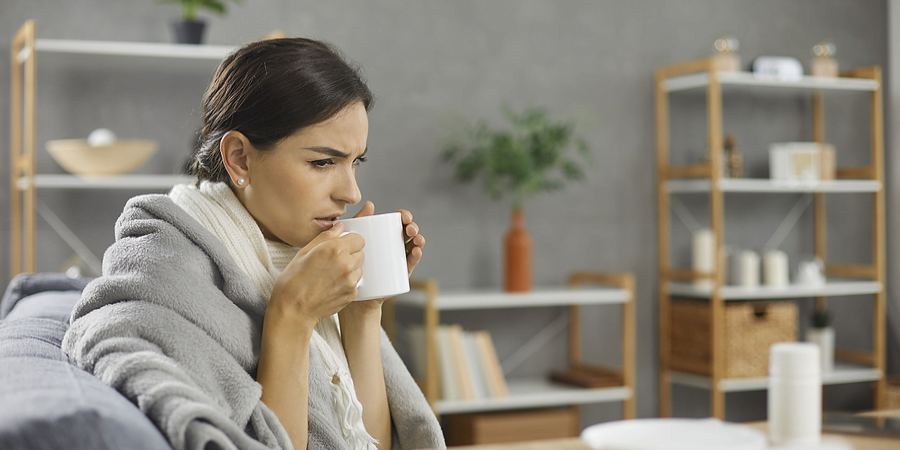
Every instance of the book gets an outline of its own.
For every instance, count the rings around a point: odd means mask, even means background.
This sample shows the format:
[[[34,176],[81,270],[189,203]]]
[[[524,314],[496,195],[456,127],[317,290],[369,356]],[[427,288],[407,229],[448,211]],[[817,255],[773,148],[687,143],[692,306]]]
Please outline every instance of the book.
[[[459,388],[458,399],[470,400],[475,398],[471,378],[470,378],[468,365],[466,360],[463,337],[463,331],[461,325],[447,325],[449,335],[452,358],[454,365],[456,380],[455,380]]]
[[[457,400],[461,398],[458,384],[449,328],[446,326],[439,326],[437,329],[437,340],[438,354],[441,398],[447,400]]]
[[[409,344],[411,363],[409,368],[412,376],[421,385],[425,379],[426,367],[426,343],[424,326],[411,326],[407,332]]]
[[[478,350],[477,343],[474,332],[464,330],[462,335],[467,367],[468,371],[468,376],[473,389],[473,399],[483,399],[491,396],[487,391],[485,379],[483,378],[480,351]]]
[[[492,396],[497,397],[504,397],[508,395],[508,389],[503,372],[489,333],[483,330],[475,332],[476,338],[482,357],[482,361],[488,374]]]

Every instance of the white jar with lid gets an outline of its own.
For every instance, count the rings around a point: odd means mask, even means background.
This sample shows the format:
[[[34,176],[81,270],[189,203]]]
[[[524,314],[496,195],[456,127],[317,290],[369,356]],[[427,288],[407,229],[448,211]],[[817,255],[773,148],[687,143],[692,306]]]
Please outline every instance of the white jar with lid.
[[[821,407],[822,401],[821,392],[822,388],[819,349],[816,344],[804,342],[787,342],[773,344],[770,350],[768,400],[768,430],[771,443],[777,445],[783,444],[818,445],[821,438]]]

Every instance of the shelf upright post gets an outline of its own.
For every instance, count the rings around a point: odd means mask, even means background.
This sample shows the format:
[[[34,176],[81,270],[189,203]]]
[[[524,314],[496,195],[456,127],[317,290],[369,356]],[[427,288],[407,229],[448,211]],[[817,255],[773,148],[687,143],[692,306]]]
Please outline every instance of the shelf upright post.
[[[425,368],[424,395],[437,416],[438,414],[436,408],[440,395],[440,385],[437,340],[437,332],[439,320],[439,311],[437,306],[438,282],[432,278],[424,281],[410,280],[410,288],[424,290],[426,297],[425,306],[423,310],[424,317],[425,353]]]
[[[623,385],[630,390],[630,394],[623,402],[623,419],[632,419],[636,417],[636,353],[635,288],[636,284],[634,275],[630,273],[615,273],[573,272],[569,278],[569,289],[575,289],[585,283],[596,283],[614,286],[627,292],[628,298],[623,304],[622,321],[622,357],[621,374]],[[580,309],[578,305],[570,305],[569,321],[570,367],[574,368],[583,365],[580,341],[580,329],[578,317]],[[575,411],[579,411],[578,406],[574,406]]]
[[[883,286],[876,297],[874,336],[874,347],[876,366],[882,373],[881,377],[876,383],[874,408],[880,409],[886,406],[886,397],[887,379],[885,371],[886,345],[886,290],[885,286],[886,274],[885,198],[884,175],[884,148],[882,75],[880,67],[872,67],[872,78],[878,82],[878,87],[872,94],[871,130],[872,162],[875,177],[882,187],[875,193],[873,247],[873,256],[877,280]]]
[[[879,87],[872,92],[871,105],[871,153],[872,177],[880,183],[881,187],[874,195],[873,216],[873,261],[875,278],[882,286],[881,290],[876,294],[873,333],[874,366],[883,373],[881,377],[875,384],[874,407],[879,410],[886,405],[886,378],[885,371],[886,331],[885,321],[886,315],[885,262],[885,198],[883,152],[884,154],[883,120],[882,75],[880,67],[875,66],[859,69],[863,76],[877,81]]]
[[[711,372],[711,406],[712,416],[725,420],[725,394],[719,383],[724,378],[725,360],[724,330],[725,320],[725,307],[721,292],[724,279],[724,272],[721,268],[722,255],[724,240],[724,195],[719,184],[723,140],[722,123],[722,93],[715,66],[711,60],[708,66],[709,82],[707,89],[707,106],[710,194],[710,219],[715,243],[712,282],[713,288],[710,300],[711,314],[711,353],[712,357]]]
[[[670,252],[670,228],[668,180],[674,178],[697,177],[709,177],[709,164],[675,167],[669,165],[669,107],[666,80],[675,76],[704,72],[710,72],[711,60],[707,58],[661,67],[655,72],[655,124],[656,128],[658,248],[659,354],[659,416],[664,417],[671,416],[671,370],[670,297],[669,286],[673,279],[693,279],[698,275],[690,271],[671,269]]]
[[[35,25],[32,19],[23,24],[15,35],[11,47],[11,165],[10,193],[11,198],[11,273],[13,277],[23,272],[35,272],[34,246],[35,218],[34,157],[35,131]],[[28,182],[24,189],[20,187],[19,182],[23,177]]]
[[[658,276],[659,378],[659,414],[662,418],[671,416],[671,371],[669,367],[671,354],[669,293],[670,252],[669,211],[669,202],[667,189],[669,126],[668,96],[664,85],[668,74],[664,68],[656,71],[655,79],[656,158],[658,239]]]
[[[824,193],[816,192],[814,198],[814,203],[815,227],[814,231],[815,249],[816,255],[825,265],[827,253],[826,205]],[[816,91],[813,96],[813,141],[825,144],[824,107],[824,102],[822,92]],[[827,307],[826,298],[822,296],[817,296],[815,306],[817,310],[823,310]]]

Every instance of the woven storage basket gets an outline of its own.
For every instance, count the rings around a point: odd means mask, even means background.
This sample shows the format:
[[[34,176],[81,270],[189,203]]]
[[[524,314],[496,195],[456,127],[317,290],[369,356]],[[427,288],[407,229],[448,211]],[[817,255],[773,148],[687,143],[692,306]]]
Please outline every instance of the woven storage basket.
[[[886,404],[884,409],[894,410],[895,409],[900,409],[900,377],[889,377],[887,381],[886,396]]]
[[[727,302],[725,306],[725,317],[724,332],[725,378],[764,377],[768,375],[769,347],[776,342],[796,341],[797,329],[797,305],[791,302]],[[673,370],[711,376],[711,352],[710,303],[706,301],[686,300],[672,300],[671,305],[671,358],[670,365]]]

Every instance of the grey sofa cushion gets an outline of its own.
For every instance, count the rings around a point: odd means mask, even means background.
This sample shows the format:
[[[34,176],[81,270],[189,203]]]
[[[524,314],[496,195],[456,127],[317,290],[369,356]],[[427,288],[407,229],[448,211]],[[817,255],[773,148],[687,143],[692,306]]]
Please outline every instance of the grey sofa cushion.
[[[0,319],[5,318],[21,299],[39,293],[49,291],[82,291],[87,284],[91,280],[83,278],[70,278],[58,273],[39,273],[35,274],[21,274],[13,278],[8,286],[0,303]]]
[[[149,419],[127,399],[95,377],[70,364],[59,346],[68,327],[68,316],[73,305],[80,295],[80,290],[70,291],[48,291],[17,298],[4,319],[0,321],[0,449],[162,449],[171,450],[169,444]]]
[[[46,291],[26,297],[18,301],[16,305],[8,314],[4,320],[14,320],[24,318],[41,318],[50,319],[62,323],[67,329],[72,309],[80,296],[80,291]]]

